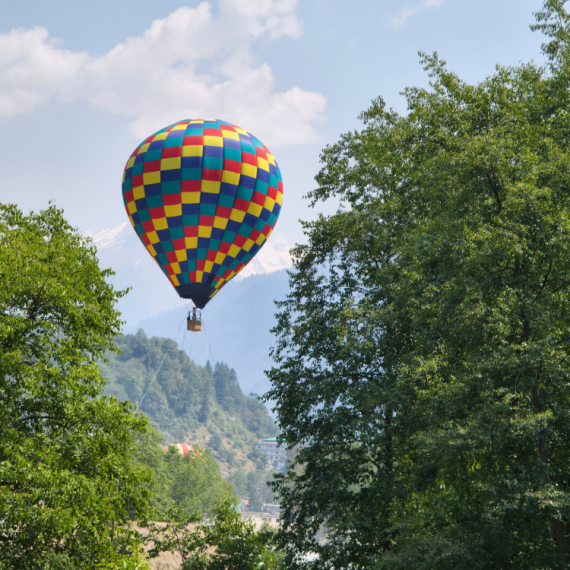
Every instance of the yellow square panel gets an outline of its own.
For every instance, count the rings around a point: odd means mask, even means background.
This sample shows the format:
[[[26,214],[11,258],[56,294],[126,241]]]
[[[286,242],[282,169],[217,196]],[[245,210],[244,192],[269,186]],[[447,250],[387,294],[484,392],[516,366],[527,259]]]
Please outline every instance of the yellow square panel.
[[[265,200],[264,207],[266,209],[272,212],[275,204],[275,199],[274,201],[271,197],[267,196]]]
[[[213,228],[206,226],[200,226],[198,229],[198,237],[204,237],[208,238],[211,237],[211,229]]]
[[[187,204],[198,203],[200,202],[200,192],[182,192],[181,195],[181,199],[183,204]]]
[[[238,127],[234,127],[236,132],[240,134],[247,135],[249,136],[247,132],[244,130]]]
[[[187,250],[185,249],[181,250],[177,250],[175,253],[178,261],[186,261],[187,259]]]
[[[221,136],[204,136],[204,146],[212,146],[223,147],[223,137]]]
[[[129,215],[129,219],[132,226],[135,227],[136,224],[135,223],[130,214]]]
[[[155,248],[154,249],[153,245],[149,245],[147,246],[146,246],[148,251],[150,252],[153,257],[157,255]]]
[[[217,181],[202,180],[201,183],[201,191],[204,192],[216,194],[219,194],[221,183]]]
[[[222,129],[222,134],[223,138],[227,138],[237,140],[239,140],[239,136],[235,131],[223,130]]]
[[[268,161],[262,158],[263,157],[258,157],[257,160],[258,165],[257,165],[259,169],[261,169],[265,171],[269,171],[269,165]]]
[[[239,223],[243,222],[245,216],[245,212],[236,209],[231,211],[230,218],[233,221],[239,222]]]
[[[276,201],[280,206],[282,203],[283,196],[282,192],[277,192]]]
[[[203,154],[203,146],[201,145],[184,145],[182,148],[182,157],[197,156],[202,156]]]
[[[139,149],[138,154],[145,153],[148,149],[150,145],[150,143],[146,143],[140,146]]]
[[[185,240],[186,248],[189,249],[196,249],[198,244],[198,238],[196,237],[186,237]]]
[[[255,178],[257,177],[257,167],[254,166],[246,163],[242,163],[241,169],[241,173],[248,176]]]
[[[269,153],[267,153],[267,158],[269,163],[275,166],[276,166],[276,162],[273,156]]]
[[[200,119],[190,120],[189,124],[203,124],[204,122],[204,120]]]
[[[265,242],[267,238],[262,234],[260,234],[256,240],[257,245],[261,246]]]
[[[203,275],[203,271],[196,271],[196,282],[200,283],[202,281]]]
[[[251,247],[253,246],[255,242],[249,238],[248,238],[243,246],[243,247],[246,251],[250,251]]]
[[[263,208],[259,205],[252,202],[251,202],[248,208],[247,212],[257,217],[259,217],[261,213]]]
[[[225,254],[221,252],[217,252],[216,256],[215,261],[216,264],[221,265],[223,262],[226,256]]]
[[[207,273],[210,273],[212,270],[213,266],[213,262],[208,260],[207,260],[205,264],[205,269],[203,270]]]
[[[169,158],[161,159],[161,167],[160,165],[161,170],[168,170],[177,169],[181,168],[181,158],[179,157],[171,157],[173,158]]]
[[[169,276],[171,281],[175,286],[179,286],[180,285],[179,281],[176,276],[177,275],[171,275],[173,276]]]
[[[153,141],[164,140],[167,138],[168,132],[163,132],[158,134],[153,137]]]
[[[222,182],[231,183],[229,184],[237,185],[239,184],[240,174],[238,173],[232,172],[225,170],[223,170],[222,175]]]
[[[133,196],[135,200],[145,198],[144,186],[138,186],[134,188],[133,189]]]
[[[188,123],[186,122],[184,123],[178,124],[173,127],[172,127],[171,131],[184,130],[186,130],[187,126]]]
[[[214,220],[214,222],[213,227],[224,230],[225,228],[226,230],[228,220],[225,218],[223,218],[216,216]]]
[[[161,172],[157,171],[155,172],[143,173],[143,184],[147,185],[156,183],[160,183],[161,179],[160,178],[160,173]]]
[[[129,168],[133,166],[136,158],[136,156],[132,156],[129,160],[126,166],[126,168]]]
[[[240,251],[242,249],[233,243],[232,245],[229,249],[228,254],[230,257],[235,258]]]
[[[157,235],[156,231],[151,231],[146,234],[151,244],[158,243],[159,241],[158,235]]]
[[[181,204],[177,204],[175,205],[170,205],[164,206],[165,213],[167,217],[181,216],[182,214],[182,208]]]
[[[170,265],[176,275],[181,273],[181,270],[179,264],[176,262],[172,263]]]
[[[137,211],[135,202],[133,201],[132,201],[127,204],[127,208],[129,212],[129,214],[132,214],[136,212]]]
[[[158,219],[154,219],[153,222],[155,229],[155,230],[159,230],[168,229],[167,219],[165,218],[160,218]]]

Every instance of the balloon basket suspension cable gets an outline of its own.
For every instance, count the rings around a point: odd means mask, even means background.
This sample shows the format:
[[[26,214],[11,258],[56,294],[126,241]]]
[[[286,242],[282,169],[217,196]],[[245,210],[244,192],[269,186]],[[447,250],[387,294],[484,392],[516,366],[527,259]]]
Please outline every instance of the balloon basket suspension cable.
[[[189,311],[187,319],[187,330],[193,332],[200,332],[202,329],[202,324],[201,311],[194,306],[192,310],[193,311]]]

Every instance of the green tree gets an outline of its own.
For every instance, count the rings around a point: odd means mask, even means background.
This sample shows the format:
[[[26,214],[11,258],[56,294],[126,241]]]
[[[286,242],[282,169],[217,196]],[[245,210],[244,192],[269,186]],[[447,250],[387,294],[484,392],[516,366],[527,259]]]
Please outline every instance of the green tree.
[[[271,393],[287,444],[301,446],[296,466],[276,484],[284,505],[282,543],[288,550],[287,568],[411,568],[420,569],[565,568],[569,565],[570,513],[570,185],[570,18],[562,1],[549,0],[537,17],[538,25],[551,39],[543,46],[551,61],[547,69],[530,64],[512,68],[498,67],[494,74],[475,86],[464,83],[435,56],[422,56],[432,89],[407,88],[408,115],[399,116],[378,99],[362,115],[364,130],[347,134],[323,152],[313,203],[335,197],[341,204],[337,213],[305,225],[308,245],[296,247],[290,295],[280,306]],[[298,554],[318,553],[318,560],[304,561]],[[325,529],[328,541],[318,542],[318,532]]]
[[[260,510],[264,503],[274,503],[276,499],[273,491],[271,485],[277,472],[266,470],[257,470],[248,472],[241,471],[237,471],[231,474],[228,479],[234,486],[236,492],[240,498],[249,498],[250,510]]]
[[[280,555],[273,546],[273,530],[267,526],[262,527],[260,531],[256,530],[253,522],[243,519],[230,502],[219,502],[214,511],[215,518],[210,524],[195,524],[201,521],[199,517],[182,518],[164,528],[153,528],[151,538],[154,546],[150,554],[156,556],[161,552],[168,551],[178,552],[183,560],[181,570],[256,570],[260,568],[270,570],[278,570],[282,568]]]
[[[211,516],[214,511],[216,503],[232,500],[232,485],[223,479],[217,462],[208,450],[203,451],[196,447],[199,456],[191,455],[183,456],[172,448],[168,453],[162,468],[169,480],[169,496],[173,504],[177,506],[187,516],[193,513],[198,513],[202,516]]]
[[[101,394],[103,383],[97,362],[111,346],[120,326],[119,314],[114,307],[116,300],[124,293],[115,291],[106,279],[113,273],[99,269],[95,251],[65,220],[61,211],[53,207],[25,216],[13,205],[0,205],[0,568],[29,570],[55,568],[94,568],[101,564],[111,567],[128,560],[138,550],[139,538],[131,529],[131,520],[145,515],[148,502],[147,476],[132,466],[130,456],[132,434],[145,430],[146,420],[131,415],[129,407]]]

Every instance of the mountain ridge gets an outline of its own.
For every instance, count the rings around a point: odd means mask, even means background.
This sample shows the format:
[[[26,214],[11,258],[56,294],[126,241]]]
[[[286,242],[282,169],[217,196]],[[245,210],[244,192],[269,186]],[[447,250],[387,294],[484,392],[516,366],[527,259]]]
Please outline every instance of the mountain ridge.
[[[244,470],[248,471],[264,467],[266,460],[254,446],[258,439],[276,435],[277,428],[264,405],[256,398],[246,396],[242,391],[235,371],[223,362],[208,363],[204,366],[197,365],[184,351],[177,348],[171,339],[148,336],[140,330],[136,335],[124,335],[117,338],[115,343],[121,354],[110,352],[107,356],[107,361],[100,364],[102,374],[108,380],[105,390],[106,394],[114,396],[121,401],[129,401],[150,418],[151,422],[165,438],[166,443],[187,443],[209,448],[215,457],[226,471]]]

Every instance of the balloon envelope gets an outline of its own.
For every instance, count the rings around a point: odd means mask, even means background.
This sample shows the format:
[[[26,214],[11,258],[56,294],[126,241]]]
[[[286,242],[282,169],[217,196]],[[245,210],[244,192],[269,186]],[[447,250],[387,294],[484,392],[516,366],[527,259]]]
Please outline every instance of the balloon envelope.
[[[159,131],[146,139],[134,150],[125,167],[122,186],[124,203],[131,223],[143,243],[182,298],[192,299],[198,308],[203,308],[211,298],[251,260],[263,245],[273,230],[281,209],[283,190],[281,174],[273,155],[255,136],[232,124],[217,120],[184,120]]]

